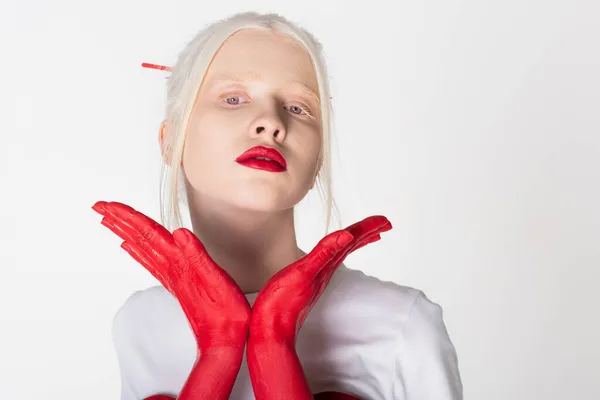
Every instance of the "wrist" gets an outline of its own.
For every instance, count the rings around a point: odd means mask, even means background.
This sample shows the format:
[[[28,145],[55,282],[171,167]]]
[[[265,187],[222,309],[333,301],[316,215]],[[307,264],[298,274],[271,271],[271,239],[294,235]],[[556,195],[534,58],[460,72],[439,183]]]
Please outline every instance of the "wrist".
[[[247,342],[247,346],[248,350],[252,349],[252,351],[262,351],[265,349],[271,349],[271,351],[280,352],[295,351],[296,335],[282,334],[281,332],[270,330],[260,330],[250,331]]]
[[[210,356],[226,358],[226,359],[235,358],[240,354],[243,354],[245,347],[245,343],[240,345],[223,345],[197,346],[197,352],[199,357],[206,357]]]
[[[249,322],[230,324],[220,326],[212,327],[201,326],[194,329],[196,342],[199,349],[204,352],[210,351],[214,352],[218,351],[229,352],[243,351],[248,337]]]
[[[200,346],[200,341],[197,341],[198,345],[198,352],[201,357],[211,357],[228,359],[237,358],[241,354],[243,354],[247,338],[247,334],[242,337],[238,338],[234,341],[218,341],[216,340],[211,343]]]
[[[240,348],[236,347],[220,347],[218,348],[214,347],[198,351],[198,356],[195,364],[202,370],[209,368],[212,370],[218,370],[220,374],[227,375],[231,373],[237,375],[237,371],[242,363],[244,356],[244,347]]]
[[[296,321],[291,318],[283,318],[279,315],[265,316],[258,313],[253,315],[249,329],[248,336],[248,341],[252,341],[254,344],[267,343],[277,344],[283,346],[295,345],[296,337]]]
[[[293,331],[285,330],[285,331],[266,328],[268,329],[263,329],[251,330],[248,336],[248,345],[257,346],[265,345],[274,346],[281,348],[295,348],[296,336]]]

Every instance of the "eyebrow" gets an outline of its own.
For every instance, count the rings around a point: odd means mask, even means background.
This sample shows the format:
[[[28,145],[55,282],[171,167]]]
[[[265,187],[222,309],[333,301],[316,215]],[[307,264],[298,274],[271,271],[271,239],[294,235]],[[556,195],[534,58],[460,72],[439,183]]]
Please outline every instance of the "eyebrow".
[[[236,82],[240,83],[246,80],[258,80],[256,81],[264,80],[261,74],[249,71],[238,75],[221,74],[214,77],[210,80],[210,86],[225,82]],[[320,100],[318,94],[313,90],[303,83],[298,81],[290,80],[286,86],[288,88],[296,90],[306,95],[311,98],[320,106]]]

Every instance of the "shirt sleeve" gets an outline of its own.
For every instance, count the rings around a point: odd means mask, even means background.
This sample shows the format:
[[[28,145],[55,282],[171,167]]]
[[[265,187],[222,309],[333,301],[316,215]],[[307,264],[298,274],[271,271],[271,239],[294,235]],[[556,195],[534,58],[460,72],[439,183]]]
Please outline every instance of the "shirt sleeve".
[[[439,305],[430,301],[423,292],[419,292],[405,322],[395,356],[395,374],[393,388],[393,400],[463,400],[463,389],[458,366],[457,354],[449,336],[443,320],[443,311]]]

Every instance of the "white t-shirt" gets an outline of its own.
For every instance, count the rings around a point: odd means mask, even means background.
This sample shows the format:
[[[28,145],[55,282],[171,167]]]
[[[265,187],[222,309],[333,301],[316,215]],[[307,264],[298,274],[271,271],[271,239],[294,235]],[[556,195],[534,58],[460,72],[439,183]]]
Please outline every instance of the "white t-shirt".
[[[365,400],[462,400],[462,386],[455,349],[449,338],[443,319],[441,307],[431,301],[419,290],[383,281],[342,265],[334,274],[329,285],[307,317],[298,335],[296,349],[312,392],[335,391],[344,392]],[[192,368],[197,354],[196,342],[187,320],[177,300],[162,285],[133,293],[115,315],[112,329],[122,380],[121,400],[140,400],[156,394],[178,395]],[[245,356],[231,395],[231,400],[250,400],[254,397]],[[251,305],[256,298],[257,293],[246,295]]]

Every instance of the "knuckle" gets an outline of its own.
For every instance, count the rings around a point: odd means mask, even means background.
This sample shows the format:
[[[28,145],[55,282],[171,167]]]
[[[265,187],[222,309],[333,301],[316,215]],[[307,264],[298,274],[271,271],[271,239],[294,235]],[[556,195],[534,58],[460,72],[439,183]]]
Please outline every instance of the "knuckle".
[[[194,266],[200,263],[202,259],[200,253],[194,252],[195,253],[188,254],[186,257],[189,263]]]

